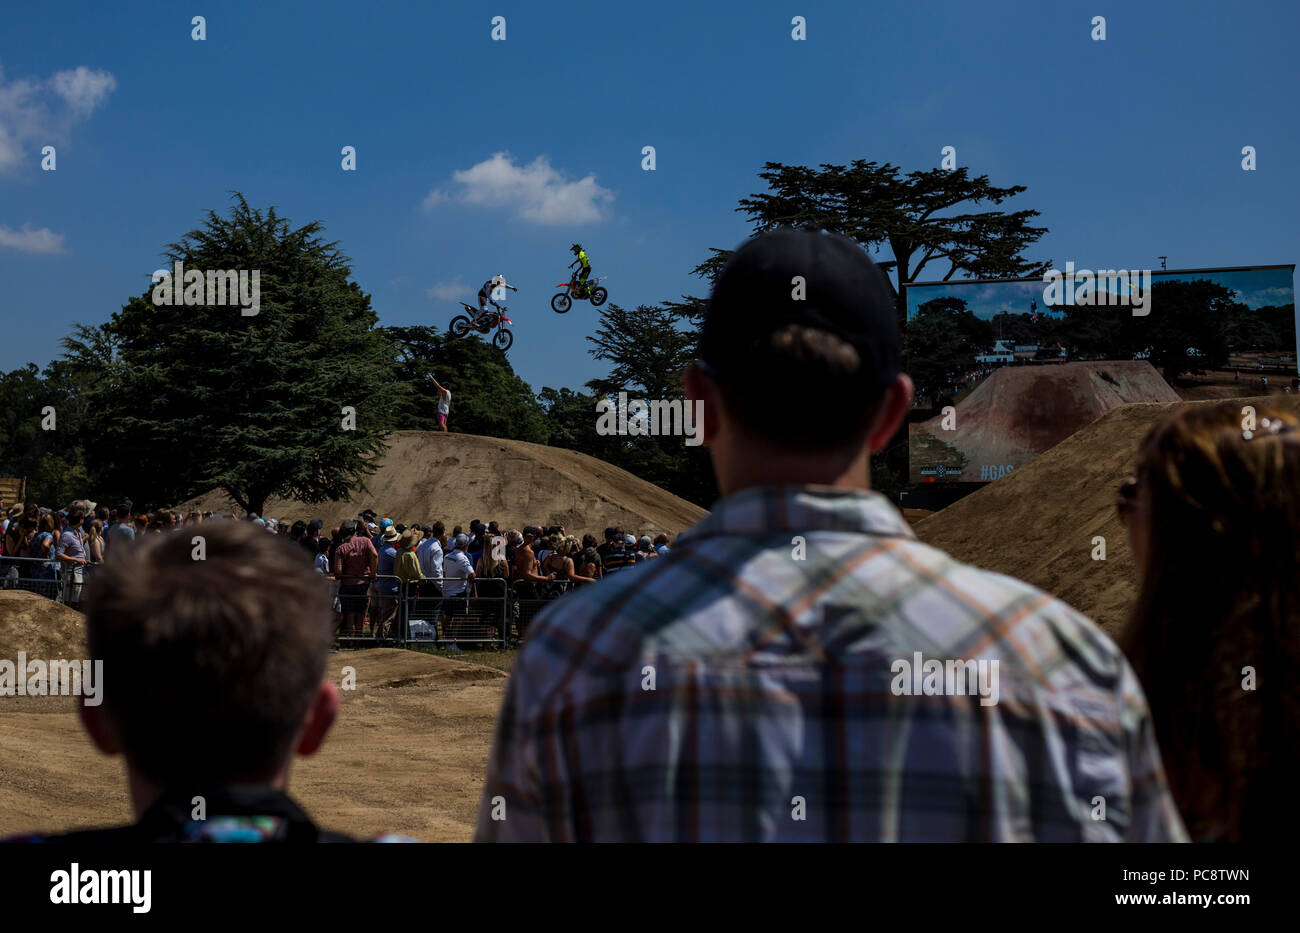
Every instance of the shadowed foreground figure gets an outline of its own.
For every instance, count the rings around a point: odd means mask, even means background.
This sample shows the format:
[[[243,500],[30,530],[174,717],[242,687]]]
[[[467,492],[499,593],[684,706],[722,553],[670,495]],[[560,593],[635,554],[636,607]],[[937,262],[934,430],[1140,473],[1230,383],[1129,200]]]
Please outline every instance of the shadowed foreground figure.
[[[1293,787],[1300,768],[1300,428],[1294,415],[1264,408],[1246,413],[1240,401],[1182,408],[1153,427],[1139,449],[1137,474],[1121,487],[1120,512],[1127,523],[1142,580],[1140,594],[1121,641],[1149,695],[1155,729],[1176,801],[1194,841],[1290,843],[1300,830],[1300,806]]]
[[[912,382],[901,372],[895,307],[886,281],[857,244],[830,234],[787,230],[756,237],[737,250],[716,283],[702,329],[699,362],[686,373],[687,395],[705,402],[704,432],[723,499],[669,551],[558,601],[536,618],[512,673],[497,726],[476,832],[481,841],[1058,841],[1183,840],[1141,688],[1119,650],[1095,625],[1056,599],[1022,582],[961,564],[917,540],[892,503],[869,488],[869,457],[893,437],[912,403]],[[785,386],[816,386],[814,394],[770,390],[776,377]]]
[[[148,842],[349,842],[350,838],[319,829],[286,792],[292,758],[318,751],[340,708],[338,686],[324,679],[332,629],[329,590],[296,545],[249,522],[215,521],[202,524],[200,532],[167,532],[136,543],[101,566],[88,587],[87,630],[89,658],[103,662],[102,706],[77,705],[85,729],[101,753],[125,756],[129,795],[138,821],[128,826],[11,840],[118,844]],[[195,560],[195,535],[203,538],[204,558]]]

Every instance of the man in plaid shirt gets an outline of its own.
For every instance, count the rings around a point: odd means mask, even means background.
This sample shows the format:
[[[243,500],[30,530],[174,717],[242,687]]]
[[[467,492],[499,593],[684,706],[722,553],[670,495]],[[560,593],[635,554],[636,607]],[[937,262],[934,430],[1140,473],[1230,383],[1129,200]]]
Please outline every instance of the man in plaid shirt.
[[[894,304],[883,276],[856,243],[827,233],[785,230],[759,236],[738,249],[716,283],[701,334],[700,359],[686,374],[687,395],[705,401],[704,435],[724,498],[664,556],[566,596],[538,616],[515,665],[497,725],[476,835],[480,841],[1175,841],[1187,838],[1164,778],[1145,697],[1121,652],[1093,623],[1051,596],[1013,579],[967,566],[918,541],[891,502],[869,488],[869,457],[893,437],[912,403],[912,382],[902,373]]]

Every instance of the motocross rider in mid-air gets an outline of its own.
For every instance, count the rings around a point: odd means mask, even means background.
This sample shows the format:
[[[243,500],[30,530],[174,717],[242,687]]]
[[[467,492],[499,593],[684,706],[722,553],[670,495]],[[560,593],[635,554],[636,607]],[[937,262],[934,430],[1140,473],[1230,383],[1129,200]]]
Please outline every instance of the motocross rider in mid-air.
[[[576,297],[586,297],[591,270],[591,266],[587,255],[579,243],[573,243],[570,249],[577,257],[570,267],[579,266],[574,278]]]
[[[483,284],[478,293],[478,300],[479,312],[474,322],[474,326],[479,326],[490,303],[498,315],[504,315],[504,310],[497,302],[493,296],[501,288],[517,291],[518,289],[507,284],[503,275],[499,274]]]

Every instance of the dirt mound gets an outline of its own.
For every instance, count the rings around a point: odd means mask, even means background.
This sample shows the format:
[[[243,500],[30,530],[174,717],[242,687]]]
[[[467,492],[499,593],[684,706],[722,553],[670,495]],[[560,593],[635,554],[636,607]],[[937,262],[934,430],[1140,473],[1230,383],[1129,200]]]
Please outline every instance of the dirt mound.
[[[973,481],[998,478],[1006,473],[1008,467],[1016,469],[1119,406],[1136,402],[1177,402],[1180,398],[1148,361],[1081,361],[1056,365],[1009,367],[996,370],[956,406],[954,430],[942,430],[942,415],[910,427],[911,482],[926,482],[935,474],[922,474],[920,470],[944,465],[939,479]]]
[[[390,436],[390,446],[376,473],[367,480],[368,492],[356,493],[352,502],[335,501],[312,505],[273,499],[264,507],[267,515],[292,519],[318,517],[333,526],[368,506],[400,522],[444,520],[449,527],[475,519],[500,521],[502,528],[559,524],[570,531],[599,533],[607,525],[619,525],[634,534],[664,532],[674,535],[704,517],[706,511],[626,471],[588,455],[545,445],[456,433],[400,431]],[[237,512],[237,506],[216,490],[181,506],[229,514]]]
[[[467,841],[472,837],[494,724],[507,676],[500,670],[400,649],[337,652],[330,658],[329,677],[343,687],[341,714],[318,755],[294,761],[290,791],[320,825],[366,839],[382,832],[402,833],[426,841]],[[55,831],[123,823],[132,818],[120,761],[99,755],[79,727],[71,699],[60,697],[25,698],[22,707],[0,701],[0,837],[33,829]]]
[[[16,660],[18,652],[25,652],[29,659],[79,659],[85,656],[85,633],[83,615],[49,598],[24,590],[0,590],[0,659]]]
[[[965,562],[1023,579],[1057,596],[1094,619],[1113,636],[1121,626],[1136,595],[1136,576],[1125,530],[1114,507],[1117,486],[1131,471],[1139,442],[1152,425],[1182,404],[1218,404],[1212,401],[1169,404],[1130,404],[1112,411],[1018,470],[928,517],[916,526],[917,537]],[[1258,399],[1241,399],[1242,404],[1274,405],[1300,414],[1300,397],[1276,396]],[[1105,537],[1105,560],[1093,560],[1094,535]]]

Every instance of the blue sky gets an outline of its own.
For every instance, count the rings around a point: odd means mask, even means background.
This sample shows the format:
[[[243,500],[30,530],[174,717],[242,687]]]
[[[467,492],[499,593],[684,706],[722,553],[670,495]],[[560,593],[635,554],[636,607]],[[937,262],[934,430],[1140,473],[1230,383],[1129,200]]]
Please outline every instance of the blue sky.
[[[49,362],[73,322],[98,323],[144,287],[164,245],[196,225],[207,208],[225,209],[232,188],[300,223],[318,218],[352,261],[384,324],[448,324],[458,283],[468,294],[498,271],[521,289],[508,302],[517,333],[511,363],[532,385],[576,386],[606,370],[585,351],[597,314],[586,302],[560,317],[547,304],[580,239],[618,304],[652,303],[703,289],[689,272],[713,247],[732,247],[749,233],[735,202],[762,187],[755,175],[766,160],[811,164],[866,158],[914,169],[935,167],[944,146],[955,146],[959,163],[999,184],[1029,186],[1009,207],[1038,209],[1051,232],[1029,254],[1085,268],[1154,268],[1163,254],[1173,269],[1291,263],[1300,258],[1300,177],[1296,175],[1299,5],[1292,3],[937,3],[884,5],[840,2],[478,4],[209,2],[189,5],[125,2],[8,5],[0,40],[0,369]],[[58,171],[40,171],[40,150],[56,144]],[[357,172],[339,169],[344,145],[357,147]],[[207,17],[207,41],[189,38],[194,14]],[[489,39],[494,15],[506,16],[506,42]],[[1090,39],[1092,17],[1106,15],[1106,41]],[[794,15],[806,17],[807,41],[790,39]],[[657,171],[641,170],[644,145],[656,146]],[[1240,168],[1245,145],[1257,149],[1257,171]]]

